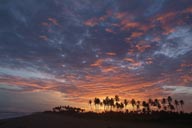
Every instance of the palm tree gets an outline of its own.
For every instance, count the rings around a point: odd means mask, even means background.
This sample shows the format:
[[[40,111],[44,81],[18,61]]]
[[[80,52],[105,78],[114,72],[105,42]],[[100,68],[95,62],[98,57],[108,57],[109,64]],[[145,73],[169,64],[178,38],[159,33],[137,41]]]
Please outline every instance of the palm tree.
[[[128,104],[128,100],[126,99],[124,99],[124,101],[125,109],[126,109]]]
[[[178,110],[179,102],[176,100],[175,99],[174,103],[176,107],[178,113]]]
[[[163,107],[164,111],[167,111],[167,106],[165,106]]]
[[[149,114],[151,110],[150,107],[149,103],[146,103],[146,107]]]
[[[105,112],[105,108],[107,105],[106,99],[103,99],[103,102],[104,110]]]
[[[99,110],[100,100],[100,99],[95,97],[94,102],[96,111],[97,110]],[[98,106],[98,107],[97,108],[97,106]]]
[[[183,105],[184,105],[184,101],[182,100],[180,100],[180,104],[183,112],[184,112]]]
[[[161,107],[158,99],[155,99],[154,102],[154,106],[158,108],[156,109],[160,109]]]
[[[133,100],[132,98],[131,103],[134,111],[134,107],[136,104],[136,102],[134,98]]]
[[[100,104],[101,108],[103,106],[103,102],[100,102],[99,106]]]
[[[115,103],[117,110],[118,111],[120,107],[120,105],[117,101],[116,104]]]
[[[115,95],[115,99],[116,103],[120,101],[120,99],[118,95]]]
[[[112,111],[112,107],[114,106],[114,99],[112,97],[109,101],[109,104],[111,108],[110,107],[110,111]]]
[[[110,103],[110,98],[107,96],[105,99],[106,104],[107,108],[108,110],[110,105],[109,101]]]
[[[119,108],[120,106],[121,111],[124,107],[124,104],[121,102]]]
[[[92,100],[89,100],[90,109],[92,110]]]
[[[165,103],[166,105],[166,99],[164,97],[161,102],[163,106],[163,108],[166,108]],[[165,109],[164,109],[165,111],[167,110]]]
[[[140,107],[140,101],[137,101],[137,106],[136,104],[137,108],[137,111],[139,111]]]
[[[174,111],[175,109],[175,107],[171,104],[169,104],[169,107],[171,111]]]
[[[143,109],[143,113],[146,113],[146,109],[148,112],[149,108],[148,110],[149,106],[149,103],[145,103],[147,102],[145,101],[142,102]]]
[[[161,110],[161,105],[160,102],[157,106],[159,111]]]
[[[172,97],[170,96],[169,95],[167,99],[168,103],[172,103]]]
[[[150,98],[149,97],[148,102],[149,106],[155,106],[155,102]],[[146,110],[146,109],[145,108],[145,110]]]
[[[151,106],[153,104],[153,100],[150,98],[149,97],[148,102]]]

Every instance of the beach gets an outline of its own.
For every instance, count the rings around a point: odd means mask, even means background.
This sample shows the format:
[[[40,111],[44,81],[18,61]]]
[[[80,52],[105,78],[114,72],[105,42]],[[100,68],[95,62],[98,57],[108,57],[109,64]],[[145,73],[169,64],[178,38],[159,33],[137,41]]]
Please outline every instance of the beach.
[[[191,127],[191,123],[189,122],[173,122],[175,121],[169,122],[165,122],[151,121],[153,122],[148,121],[144,122],[138,121],[114,121],[97,119],[93,119],[77,117],[69,115],[62,114],[48,113],[38,113],[27,116],[10,119],[8,119],[0,120],[0,128],[189,128]]]

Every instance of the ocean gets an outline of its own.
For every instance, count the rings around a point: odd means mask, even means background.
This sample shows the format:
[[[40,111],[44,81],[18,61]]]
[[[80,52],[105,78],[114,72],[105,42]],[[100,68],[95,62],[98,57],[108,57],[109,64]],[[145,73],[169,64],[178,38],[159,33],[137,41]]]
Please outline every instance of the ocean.
[[[31,113],[17,112],[0,112],[0,119],[8,119],[13,118],[20,117],[28,115],[32,114]]]

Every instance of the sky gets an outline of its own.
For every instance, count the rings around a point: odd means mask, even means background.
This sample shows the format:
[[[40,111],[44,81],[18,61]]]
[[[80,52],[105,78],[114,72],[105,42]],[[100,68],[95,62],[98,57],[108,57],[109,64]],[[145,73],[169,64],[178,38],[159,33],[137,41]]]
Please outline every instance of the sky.
[[[39,111],[49,109],[58,105],[71,105],[83,107],[88,106],[88,100],[96,97],[103,98],[106,96],[113,96],[117,94],[122,98],[144,100],[150,98],[160,98],[170,96],[179,100],[183,99],[185,103],[184,109],[189,112],[192,111],[192,29],[192,0],[95,0],[1,0],[0,3],[0,111]]]

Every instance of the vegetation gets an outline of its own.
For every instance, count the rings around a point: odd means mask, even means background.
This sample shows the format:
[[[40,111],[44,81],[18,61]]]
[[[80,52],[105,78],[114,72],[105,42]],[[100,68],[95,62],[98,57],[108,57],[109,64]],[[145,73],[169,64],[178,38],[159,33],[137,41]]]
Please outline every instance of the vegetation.
[[[184,113],[184,102],[183,100],[179,100],[173,99],[170,95],[166,98],[158,99],[149,99],[146,101],[141,101],[133,99],[130,100],[126,99],[121,100],[119,96],[117,95],[114,97],[109,97],[107,96],[106,98],[102,99],[96,97],[92,100],[89,100],[88,102],[91,111],[87,112],[83,109],[69,106],[62,106],[54,107],[52,112],[50,113],[66,114],[78,116],[78,117],[99,119],[110,120],[117,120],[121,121],[132,120],[151,121],[149,120],[168,121],[170,120],[175,121],[184,121],[190,122],[192,119],[192,113]]]
[[[121,101],[119,96],[117,95],[115,95],[114,99],[113,97],[111,98],[107,96],[104,100],[103,98],[102,100],[96,97],[93,101],[93,103],[92,100],[89,100],[89,103],[92,111],[92,102],[93,104],[94,102],[95,110],[97,113],[99,110],[103,110],[104,112],[111,111],[124,112],[128,113],[129,111],[132,112],[140,114],[141,113],[146,113],[159,112],[161,111],[166,112],[172,112],[183,113],[184,111],[183,107],[184,103],[184,101],[182,100],[172,100],[174,99],[170,96],[166,97],[168,98],[156,99],[148,99],[148,101],[141,101],[133,99],[129,100],[125,99],[122,101]],[[133,106],[131,107],[133,108],[129,110],[127,107],[129,105]]]
[[[53,110],[53,112],[63,112],[76,113],[80,113],[85,111],[85,110],[80,108],[68,106],[57,106],[59,107],[55,107],[51,110]]]

